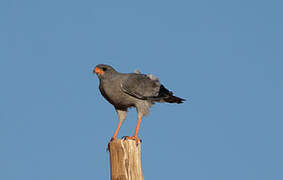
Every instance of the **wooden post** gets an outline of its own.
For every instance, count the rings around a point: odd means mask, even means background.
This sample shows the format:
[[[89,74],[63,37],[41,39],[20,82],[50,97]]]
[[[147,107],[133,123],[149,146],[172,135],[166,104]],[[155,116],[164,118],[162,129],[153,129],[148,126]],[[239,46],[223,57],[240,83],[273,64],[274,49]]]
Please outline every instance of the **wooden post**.
[[[110,154],[110,160],[111,176],[111,180],[144,180],[144,179],[141,166],[141,143],[136,144],[136,140],[127,140],[115,139],[117,140],[113,140],[109,143],[108,147]]]

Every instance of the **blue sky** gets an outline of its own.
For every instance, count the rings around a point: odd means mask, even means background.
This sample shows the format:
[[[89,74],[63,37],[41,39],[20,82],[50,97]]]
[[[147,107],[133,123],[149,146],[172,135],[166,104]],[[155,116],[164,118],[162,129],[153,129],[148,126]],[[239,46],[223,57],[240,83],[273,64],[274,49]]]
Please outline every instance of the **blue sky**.
[[[9,180],[109,179],[109,161],[106,147],[118,123],[116,112],[103,98],[98,91],[98,78],[92,74],[92,69],[96,64],[105,63],[111,65],[121,72],[132,72],[137,69],[144,73],[152,73],[160,78],[161,82],[177,95],[188,100],[183,104],[156,104],[151,110],[151,114],[143,120],[139,136],[143,139],[142,150],[143,171],[146,179],[249,180],[283,179],[283,146],[282,142],[283,112],[283,40],[282,1],[267,1],[244,0],[234,1],[209,0],[189,1],[135,1],[131,0],[111,1],[84,0],[80,1],[2,0],[0,4],[0,133],[0,179]],[[119,136],[133,135],[137,120],[135,109],[131,110],[120,131]]]

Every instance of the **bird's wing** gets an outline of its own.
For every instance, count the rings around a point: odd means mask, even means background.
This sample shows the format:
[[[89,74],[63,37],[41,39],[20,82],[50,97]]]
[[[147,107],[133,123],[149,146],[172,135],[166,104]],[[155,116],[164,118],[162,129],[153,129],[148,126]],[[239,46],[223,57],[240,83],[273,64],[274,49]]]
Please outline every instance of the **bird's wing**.
[[[142,74],[138,74],[132,73],[134,74],[128,74],[128,77],[123,80],[121,84],[121,88],[123,92],[127,93],[127,94],[139,99],[146,100],[157,97],[159,94],[159,92],[161,85],[158,79],[159,78],[151,78],[153,77],[148,75]]]

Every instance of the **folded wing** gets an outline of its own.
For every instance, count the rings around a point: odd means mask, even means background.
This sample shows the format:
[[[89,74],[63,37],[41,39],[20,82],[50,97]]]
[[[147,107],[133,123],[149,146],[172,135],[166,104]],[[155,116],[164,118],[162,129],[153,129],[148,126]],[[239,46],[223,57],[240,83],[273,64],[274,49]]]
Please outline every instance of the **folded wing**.
[[[148,100],[153,98],[157,98],[159,94],[159,92],[161,85],[158,79],[151,79],[151,77],[147,75],[141,74],[129,74],[128,78],[127,78],[122,82],[121,87],[123,91],[124,92],[136,98],[144,100]]]

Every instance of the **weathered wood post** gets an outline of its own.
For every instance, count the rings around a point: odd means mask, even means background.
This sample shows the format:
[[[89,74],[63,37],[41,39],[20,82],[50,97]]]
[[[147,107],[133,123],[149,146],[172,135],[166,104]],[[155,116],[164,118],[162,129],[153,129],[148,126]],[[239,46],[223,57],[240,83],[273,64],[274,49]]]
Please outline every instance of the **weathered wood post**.
[[[109,144],[108,147],[110,154],[110,160],[111,176],[111,180],[144,180],[141,164],[141,143],[136,144],[136,140],[128,140],[114,139],[116,140],[112,140]]]

